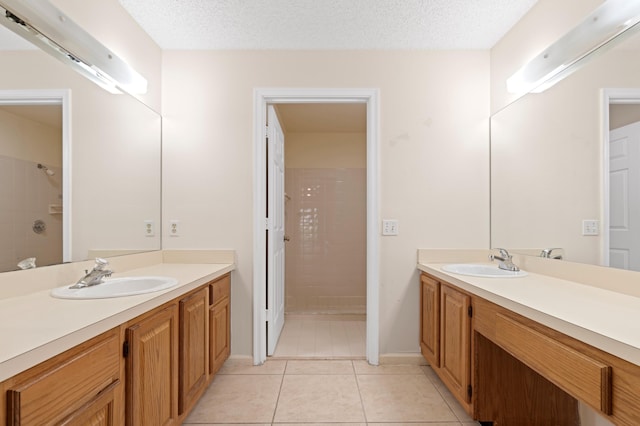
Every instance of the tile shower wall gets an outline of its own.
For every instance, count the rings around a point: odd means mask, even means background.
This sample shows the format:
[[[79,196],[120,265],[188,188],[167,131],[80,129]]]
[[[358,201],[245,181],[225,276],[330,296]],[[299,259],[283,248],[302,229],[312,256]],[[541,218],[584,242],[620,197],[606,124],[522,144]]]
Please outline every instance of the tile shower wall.
[[[16,270],[18,261],[30,257],[35,257],[38,267],[62,262],[62,216],[61,212],[62,196],[61,176],[62,172],[60,167],[45,165],[55,173],[52,177],[37,167],[37,163],[0,155],[0,236],[0,271]],[[40,234],[34,232],[33,225],[38,219],[44,222],[46,229]]]
[[[291,239],[286,246],[286,309],[288,313],[303,312],[326,313],[365,313],[366,309],[366,168],[287,168],[285,175],[285,189],[289,199],[285,201],[286,233]]]

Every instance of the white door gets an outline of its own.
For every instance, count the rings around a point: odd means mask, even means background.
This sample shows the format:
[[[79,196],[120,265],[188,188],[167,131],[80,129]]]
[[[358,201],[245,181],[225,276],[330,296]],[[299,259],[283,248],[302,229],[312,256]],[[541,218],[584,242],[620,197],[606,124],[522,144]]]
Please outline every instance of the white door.
[[[285,197],[284,192],[284,135],[273,106],[269,104],[268,109],[267,153],[268,175],[267,204],[268,225],[267,234],[267,330],[267,356],[273,355],[284,324],[285,288],[285,279],[284,210]]]
[[[640,271],[640,121],[614,130],[610,132],[609,160],[610,164],[610,254],[610,266],[620,268]]]

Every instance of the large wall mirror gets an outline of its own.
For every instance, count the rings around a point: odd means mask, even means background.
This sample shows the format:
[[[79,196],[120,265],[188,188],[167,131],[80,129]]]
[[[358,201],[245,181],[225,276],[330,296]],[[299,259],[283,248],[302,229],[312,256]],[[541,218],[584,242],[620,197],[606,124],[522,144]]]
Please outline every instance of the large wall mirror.
[[[604,95],[606,89],[623,89],[615,92],[637,93],[640,88],[640,33],[634,28],[614,47],[591,57],[589,62],[573,74],[542,93],[529,93],[491,117],[491,247],[502,247],[534,255],[546,248],[563,248],[557,252],[570,261],[640,270],[640,265],[634,266],[634,246],[640,246],[640,183],[633,189],[634,179],[640,180],[640,164],[619,167],[617,157],[640,152],[640,138],[620,137],[611,132],[640,121],[640,96],[612,100],[610,106]],[[629,229],[624,243],[616,243],[616,232]]]
[[[0,26],[0,173],[0,228],[3,236],[0,240],[0,271],[16,270],[20,261],[34,257],[37,266],[89,259],[97,255],[112,255],[160,249],[161,171],[161,116],[133,97],[108,93],[48,54],[34,48],[26,42],[16,41],[17,36]],[[68,94],[64,102],[52,102],[48,105],[26,102],[1,101],[17,92],[37,95],[47,91]]]

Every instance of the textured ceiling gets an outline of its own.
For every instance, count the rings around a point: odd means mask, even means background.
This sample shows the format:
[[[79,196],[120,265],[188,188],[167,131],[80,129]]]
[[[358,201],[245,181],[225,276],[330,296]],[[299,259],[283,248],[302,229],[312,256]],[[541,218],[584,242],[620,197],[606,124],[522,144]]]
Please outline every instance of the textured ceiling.
[[[489,49],[535,4],[535,0],[140,0],[118,0],[151,37],[164,49],[422,49],[437,50],[460,49]]]

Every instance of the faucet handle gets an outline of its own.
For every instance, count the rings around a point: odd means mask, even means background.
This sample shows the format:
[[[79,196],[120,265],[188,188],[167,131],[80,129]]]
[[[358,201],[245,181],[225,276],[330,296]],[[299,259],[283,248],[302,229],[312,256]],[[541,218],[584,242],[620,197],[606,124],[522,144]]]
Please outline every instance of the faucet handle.
[[[96,259],[95,257],[95,264],[93,269],[99,271],[104,270],[109,264],[107,260],[106,259],[97,257]]]
[[[499,252],[502,257],[506,259],[510,259],[512,257],[508,252],[506,249],[502,248],[496,248]]]

